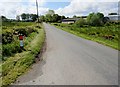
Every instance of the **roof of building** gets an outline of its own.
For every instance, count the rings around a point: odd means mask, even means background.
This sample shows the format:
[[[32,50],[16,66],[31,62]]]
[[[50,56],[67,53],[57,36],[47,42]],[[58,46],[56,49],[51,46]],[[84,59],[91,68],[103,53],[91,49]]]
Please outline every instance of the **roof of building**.
[[[81,18],[87,18],[87,16],[81,16],[78,18],[69,18],[61,20],[63,21],[76,21],[80,19]]]
[[[120,20],[120,15],[109,15],[108,18],[109,16],[110,20]]]

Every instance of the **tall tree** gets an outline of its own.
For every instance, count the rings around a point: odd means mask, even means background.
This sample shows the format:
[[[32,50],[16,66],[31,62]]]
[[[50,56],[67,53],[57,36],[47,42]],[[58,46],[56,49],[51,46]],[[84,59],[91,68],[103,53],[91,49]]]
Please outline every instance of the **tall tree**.
[[[30,18],[30,14],[26,14],[26,20],[29,20]]]
[[[83,27],[84,24],[85,26],[85,20],[82,18],[81,18],[75,22],[75,26],[79,27]]]
[[[8,21],[8,19],[4,16],[0,16],[0,19],[3,21]]]
[[[20,15],[22,16],[21,17],[24,22],[26,18],[26,14],[24,13]]]
[[[55,13],[54,10],[50,10],[46,13],[52,15],[52,17]]]
[[[32,20],[32,21],[36,21],[38,17],[36,14],[30,14],[30,16]]]
[[[45,21],[48,22],[52,22],[53,21],[52,16],[53,15],[47,14],[46,13]]]
[[[61,21],[62,20],[66,18],[63,14],[61,17]]]
[[[43,22],[45,21],[45,16],[43,15],[40,16],[40,21]]]
[[[20,16],[18,14],[16,17],[17,22],[18,21],[20,21]]]
[[[77,18],[76,14],[75,16],[74,14],[73,18]]]
[[[57,15],[59,14],[54,14],[53,17],[53,22],[59,22],[57,21],[61,20],[61,16]]]
[[[103,20],[104,16],[102,13],[90,13],[87,18],[87,21],[89,25],[95,26],[99,26],[103,24]]]

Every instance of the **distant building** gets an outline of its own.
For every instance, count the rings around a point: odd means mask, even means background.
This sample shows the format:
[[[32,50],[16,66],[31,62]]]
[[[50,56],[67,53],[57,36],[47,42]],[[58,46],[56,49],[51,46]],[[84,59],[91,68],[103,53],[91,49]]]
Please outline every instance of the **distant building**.
[[[79,18],[87,19],[87,16],[82,16]]]
[[[63,18],[62,23],[68,23],[66,24],[75,23],[76,19],[70,18],[66,19],[64,19]]]
[[[86,19],[88,17],[86,16],[82,16],[78,18],[70,18],[64,19],[63,18],[62,23],[68,23],[66,24],[74,23],[81,18]]]
[[[120,21],[120,15],[116,14],[109,14],[108,16],[111,22],[112,21]]]

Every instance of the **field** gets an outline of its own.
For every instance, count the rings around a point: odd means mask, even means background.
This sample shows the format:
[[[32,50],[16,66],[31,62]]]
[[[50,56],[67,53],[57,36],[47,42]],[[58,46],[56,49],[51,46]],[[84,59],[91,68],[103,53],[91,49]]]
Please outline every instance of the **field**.
[[[78,36],[82,37],[86,39],[95,41],[102,44],[106,45],[115,49],[120,50],[119,46],[118,46],[120,31],[119,26],[120,28],[120,25],[116,24],[113,24],[96,27],[92,26],[86,26],[86,25],[82,27],[77,27],[73,24],[69,24],[57,23],[53,23],[53,25],[54,25],[60,29],[61,29],[68,32]]]
[[[42,48],[42,47],[44,43],[45,37],[45,33],[42,24],[38,24],[33,22],[3,22],[2,31],[2,63],[0,65],[0,70],[2,73],[0,80],[2,80],[2,82],[1,86],[6,86],[12,83],[21,75],[29,69],[31,65],[35,62],[35,59],[38,54]],[[24,41],[23,39],[24,45],[24,49],[21,49],[20,46],[19,38],[19,33],[22,33],[24,36]]]

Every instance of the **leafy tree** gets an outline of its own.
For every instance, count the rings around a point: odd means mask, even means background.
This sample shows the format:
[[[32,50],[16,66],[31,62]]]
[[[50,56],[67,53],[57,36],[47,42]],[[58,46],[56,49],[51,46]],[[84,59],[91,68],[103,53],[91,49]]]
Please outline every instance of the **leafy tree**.
[[[83,27],[84,24],[85,26],[85,20],[82,18],[81,18],[75,22],[75,26],[79,27]]]
[[[52,15],[48,14],[46,14],[45,21],[48,22],[52,22],[53,18],[52,20]]]
[[[98,12],[97,15],[101,20],[102,18],[103,20],[104,16],[103,14]]]
[[[45,16],[43,15],[41,16],[40,17],[40,21],[43,22],[45,21]]]
[[[93,26],[98,26],[102,23],[99,22],[101,22],[98,15],[96,14],[94,14],[91,18],[91,22],[89,23]]]
[[[53,22],[59,22],[57,21],[61,20],[61,16],[57,15],[59,14],[54,14],[52,18],[53,18]]]
[[[76,14],[75,16],[74,14],[73,18],[77,18]]]
[[[57,14],[55,14],[54,10],[49,10],[45,16],[41,16],[40,18],[42,21],[49,22],[61,22],[62,19],[65,19],[65,16],[61,16]]]
[[[33,21],[33,22],[37,20],[38,16],[35,14],[27,14],[23,13],[22,15],[21,13],[21,17],[23,21]]]
[[[103,21],[104,15],[101,13],[90,13],[87,18],[87,20],[88,24],[94,26],[98,26],[103,25]]]
[[[8,21],[8,19],[4,16],[0,16],[0,19],[3,21]]]
[[[65,15],[61,16],[61,20],[67,18],[64,16]]]
[[[94,14],[95,13],[91,13],[87,16],[87,20],[88,24],[91,24],[91,19]]]
[[[49,14],[53,16],[55,14],[54,10],[49,10],[47,14]]]
[[[21,14],[21,17],[24,22],[26,18],[27,18],[25,13]]]
[[[38,17],[36,14],[30,14],[30,19],[31,17],[32,21],[36,21]]]
[[[26,20],[29,20],[31,15],[32,14],[26,14]]]
[[[104,24],[110,21],[109,17],[105,17],[104,16],[103,21]]]
[[[20,16],[18,14],[16,17],[17,22],[18,21],[20,21]]]

